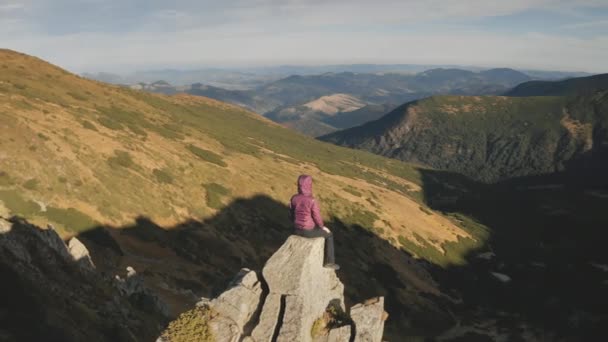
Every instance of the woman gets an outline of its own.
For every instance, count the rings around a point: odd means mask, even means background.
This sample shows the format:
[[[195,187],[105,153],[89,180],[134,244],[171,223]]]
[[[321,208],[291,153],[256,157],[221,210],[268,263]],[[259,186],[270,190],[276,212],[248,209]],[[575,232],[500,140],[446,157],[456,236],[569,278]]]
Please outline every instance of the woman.
[[[321,237],[325,238],[325,258],[324,267],[336,270],[340,269],[339,265],[335,264],[333,235],[329,229],[325,227],[321,216],[319,207],[317,202],[312,195],[312,177],[308,175],[299,175],[297,184],[298,188],[298,193],[291,198],[289,215],[295,227],[295,234],[307,238],[314,238]]]

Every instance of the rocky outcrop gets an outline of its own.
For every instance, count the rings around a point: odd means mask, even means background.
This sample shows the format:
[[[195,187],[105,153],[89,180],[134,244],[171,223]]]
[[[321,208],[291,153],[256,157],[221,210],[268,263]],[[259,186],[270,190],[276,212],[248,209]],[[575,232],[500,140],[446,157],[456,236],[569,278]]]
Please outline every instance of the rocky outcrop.
[[[201,301],[198,306],[205,308],[206,324],[211,332],[212,338],[205,334],[204,340],[235,342],[239,341],[258,342],[303,341],[349,342],[353,336],[356,341],[381,342],[386,315],[383,308],[384,300],[380,297],[353,307],[353,319],[334,320],[341,326],[323,326],[313,339],[313,327],[331,311],[345,312],[344,295],[344,287],[334,271],[323,267],[324,239],[308,239],[292,235],[266,263],[260,278],[254,271],[242,269],[227,290],[215,299]],[[163,341],[172,341],[169,335],[178,336],[174,330],[163,336]],[[179,322],[170,326],[192,326],[186,322]],[[195,338],[190,332],[184,332],[185,335]],[[183,315],[191,320],[191,315]]]
[[[218,341],[239,341],[240,337],[247,334],[248,324],[254,315],[258,310],[263,294],[262,286],[255,272],[248,269],[242,269],[232,282],[228,289],[218,297],[208,303],[217,315],[212,321],[210,325],[210,329]]]
[[[123,278],[118,275],[115,276],[113,285],[123,297],[128,298],[133,304],[150,312],[153,312],[161,315],[164,317],[169,317],[169,309],[165,303],[161,301],[159,297],[149,290],[145,284],[142,276],[138,274],[134,268],[130,266],[126,267],[127,275]]]
[[[252,335],[257,342],[270,341],[267,327],[271,326],[270,322],[275,322],[275,331],[277,335],[277,341],[311,341],[311,326],[317,318],[322,316],[330,303],[344,308],[344,287],[332,269],[323,268],[324,239],[308,239],[292,235],[282,246],[267,262],[262,272],[269,289],[270,303],[262,308],[263,315],[259,329],[254,330]],[[280,304],[277,308],[277,298]]]
[[[84,270],[91,271],[95,270],[95,266],[92,260],[88,250],[84,244],[79,240],[74,237],[69,240],[68,245],[68,251],[71,256],[76,263]]]
[[[384,297],[379,297],[366,301],[365,303],[356,305],[351,308],[350,315],[355,328],[355,342],[378,342],[382,340],[382,334],[384,325],[387,315],[384,310]]]
[[[66,245],[58,234],[52,227],[42,229],[16,217],[6,219],[0,216],[0,307],[0,341],[127,341],[152,340],[159,332],[166,321],[166,316],[158,313],[149,305],[151,297],[143,295],[127,296],[110,286],[112,279],[95,270],[87,249],[80,241],[74,238]]]

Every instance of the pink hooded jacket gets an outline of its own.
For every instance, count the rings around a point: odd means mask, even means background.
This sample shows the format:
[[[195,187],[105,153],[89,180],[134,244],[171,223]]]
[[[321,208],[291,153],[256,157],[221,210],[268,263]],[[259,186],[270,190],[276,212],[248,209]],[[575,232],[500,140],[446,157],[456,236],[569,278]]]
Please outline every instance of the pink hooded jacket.
[[[324,227],[324,223],[321,216],[319,207],[312,194],[312,177],[308,175],[301,175],[298,179],[298,194],[294,195],[291,199],[289,208],[290,210],[289,214],[290,218],[294,223],[295,228],[299,229],[310,230],[316,227],[314,226]]]

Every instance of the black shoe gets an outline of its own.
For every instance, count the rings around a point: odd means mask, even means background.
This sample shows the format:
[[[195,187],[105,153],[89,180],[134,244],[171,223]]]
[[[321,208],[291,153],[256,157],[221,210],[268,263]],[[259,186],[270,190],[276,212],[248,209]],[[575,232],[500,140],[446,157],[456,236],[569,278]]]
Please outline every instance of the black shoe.
[[[336,270],[336,271],[340,269],[340,266],[338,264],[332,263],[328,263],[323,266],[326,268],[327,268],[331,269]]]

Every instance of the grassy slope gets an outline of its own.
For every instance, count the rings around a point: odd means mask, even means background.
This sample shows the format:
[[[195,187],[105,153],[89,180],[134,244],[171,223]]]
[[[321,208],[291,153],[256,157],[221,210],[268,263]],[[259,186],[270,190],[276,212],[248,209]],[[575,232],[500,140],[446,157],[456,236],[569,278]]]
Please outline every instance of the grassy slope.
[[[329,145],[295,133],[258,116],[231,105],[204,98],[181,95],[170,97],[139,92],[82,79],[35,58],[3,49],[0,53],[0,122],[2,126],[0,170],[0,198],[10,210],[39,224],[54,223],[68,236],[98,224],[127,225],[137,216],[145,216],[162,225],[171,226],[191,218],[203,219],[215,213],[234,199],[263,194],[285,204],[294,190],[294,181],[298,174],[305,172],[314,175],[325,216],[331,215],[348,224],[357,224],[375,232],[400,248],[399,237],[411,240],[414,246],[432,245],[442,254],[441,245],[470,235],[440,214],[428,214],[422,201],[419,171],[410,165],[362,152]],[[208,184],[217,184],[228,190],[218,195]],[[460,263],[461,257],[437,261],[442,264]]]
[[[564,97],[530,97],[516,98],[489,96],[475,97],[451,96],[437,96],[409,103],[399,108],[377,121],[358,127],[332,134],[322,139],[407,161],[419,162],[440,169],[463,173],[478,180],[491,181],[517,176],[548,173],[563,169],[569,160],[589,150],[593,144],[593,125],[599,124],[607,114],[600,109],[593,109],[594,104],[601,105],[607,101],[601,93],[592,98],[585,99],[572,106],[572,99]]]

